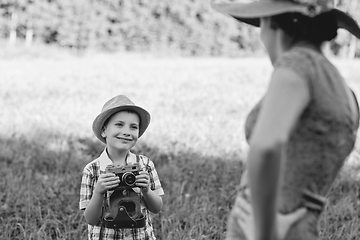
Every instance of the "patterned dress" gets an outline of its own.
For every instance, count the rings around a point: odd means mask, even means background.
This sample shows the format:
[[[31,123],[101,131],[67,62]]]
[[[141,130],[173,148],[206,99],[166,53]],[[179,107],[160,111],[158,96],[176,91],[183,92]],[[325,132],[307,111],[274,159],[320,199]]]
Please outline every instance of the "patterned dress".
[[[279,211],[284,214],[292,212],[298,208],[305,205],[306,200],[303,196],[304,190],[323,197],[327,195],[336,176],[346,159],[354,148],[357,130],[359,126],[359,108],[357,104],[357,112],[351,111],[350,104],[350,98],[356,98],[352,91],[349,92],[349,88],[337,70],[322,54],[307,48],[295,47],[282,55],[275,64],[275,68],[287,68],[293,70],[303,78],[309,89],[311,99],[309,104],[302,114],[293,132],[287,145],[287,154],[279,199]],[[310,211],[303,220],[302,220],[291,229],[286,240],[318,240],[318,220],[322,211]],[[250,112],[245,123],[245,130],[246,138],[249,139],[262,105],[263,98]],[[228,226],[227,240],[234,239],[246,239],[230,214]],[[245,196],[247,192],[247,174],[246,170],[241,181],[239,195]]]

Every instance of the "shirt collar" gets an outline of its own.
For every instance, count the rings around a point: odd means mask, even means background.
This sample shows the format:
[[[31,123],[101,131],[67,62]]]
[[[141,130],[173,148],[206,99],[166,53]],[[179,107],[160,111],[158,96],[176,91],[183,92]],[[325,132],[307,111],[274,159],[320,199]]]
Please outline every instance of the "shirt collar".
[[[105,171],[107,165],[113,165],[113,163],[108,154],[105,148],[99,157],[98,160],[100,164],[100,171]],[[136,155],[130,152],[127,158],[127,164],[134,163],[136,163]]]

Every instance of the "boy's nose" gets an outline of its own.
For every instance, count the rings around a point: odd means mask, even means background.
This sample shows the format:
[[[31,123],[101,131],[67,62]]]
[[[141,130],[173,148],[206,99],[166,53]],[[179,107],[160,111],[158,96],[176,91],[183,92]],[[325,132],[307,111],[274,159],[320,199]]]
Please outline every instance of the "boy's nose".
[[[130,134],[128,130],[125,130],[125,132],[124,130],[122,134],[125,136],[130,136]]]

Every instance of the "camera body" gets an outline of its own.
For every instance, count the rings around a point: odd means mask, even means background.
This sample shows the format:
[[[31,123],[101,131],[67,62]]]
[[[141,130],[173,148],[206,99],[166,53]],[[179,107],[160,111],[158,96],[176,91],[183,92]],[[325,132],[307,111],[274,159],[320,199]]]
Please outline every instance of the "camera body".
[[[138,163],[122,166],[118,166],[108,165],[105,170],[108,173],[114,173],[118,177],[120,181],[119,185],[111,190],[112,192],[108,200],[108,204],[105,205],[103,220],[104,225],[108,228],[118,229],[129,228],[140,228],[145,226],[145,217],[141,211],[141,201],[140,194],[136,193],[133,189],[135,187],[136,177],[142,169]]]
[[[139,173],[141,170],[141,166],[137,163],[133,164],[131,164],[123,166],[118,166],[108,165],[105,170],[108,173],[114,173],[119,178],[120,182],[119,184],[114,190],[118,188],[129,187],[131,188],[135,186],[136,176],[140,174]]]

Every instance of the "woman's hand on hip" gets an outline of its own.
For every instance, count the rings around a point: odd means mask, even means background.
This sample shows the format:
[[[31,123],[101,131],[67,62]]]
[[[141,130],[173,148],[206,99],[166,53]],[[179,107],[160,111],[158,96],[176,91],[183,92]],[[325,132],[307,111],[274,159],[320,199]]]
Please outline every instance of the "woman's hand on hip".
[[[254,221],[254,217],[252,207],[250,203],[245,199],[241,196],[238,196],[235,202],[235,205],[232,211],[234,215],[237,219],[237,223],[238,223],[247,239],[248,240],[256,240],[255,232],[257,231]],[[290,229],[293,225],[304,217],[307,211],[306,208],[300,208],[295,211],[288,214],[283,214],[277,213],[277,239],[273,240],[283,240],[287,235]]]

